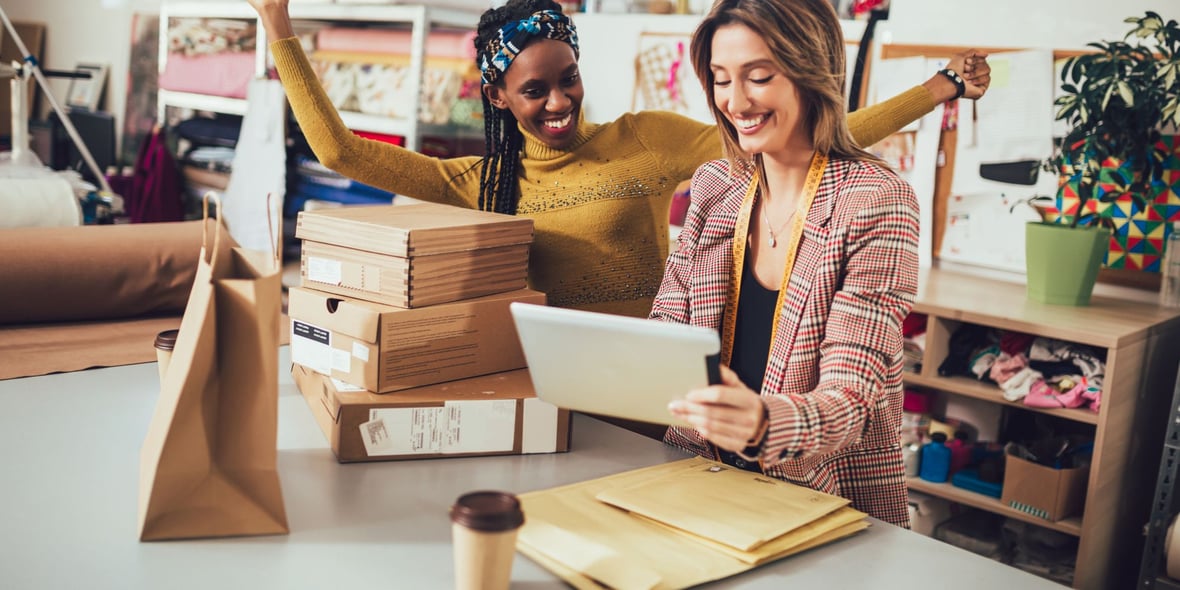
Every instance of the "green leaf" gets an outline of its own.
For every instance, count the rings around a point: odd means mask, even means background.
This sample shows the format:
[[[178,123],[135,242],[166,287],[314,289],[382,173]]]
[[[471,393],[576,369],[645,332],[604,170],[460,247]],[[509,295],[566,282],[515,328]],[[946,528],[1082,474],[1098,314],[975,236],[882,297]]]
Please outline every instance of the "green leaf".
[[[1127,107],[1133,107],[1135,103],[1135,97],[1134,92],[1129,84],[1123,81],[1119,81],[1116,86],[1119,94]]]

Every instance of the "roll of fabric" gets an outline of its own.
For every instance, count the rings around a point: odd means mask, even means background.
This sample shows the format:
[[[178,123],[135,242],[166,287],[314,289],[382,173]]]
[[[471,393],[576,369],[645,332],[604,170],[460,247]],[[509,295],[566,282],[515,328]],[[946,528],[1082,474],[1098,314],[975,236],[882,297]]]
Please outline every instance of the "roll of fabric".
[[[117,319],[182,313],[194,280],[202,240],[202,221],[168,223],[86,226],[67,228],[19,228],[0,232],[0,308],[0,324],[14,324]],[[227,231],[222,231],[221,248],[229,248],[232,242]]]
[[[37,178],[3,178],[0,182],[0,228],[45,227],[71,227],[81,225],[81,213],[78,200],[69,182],[63,178],[56,176],[46,176]]]

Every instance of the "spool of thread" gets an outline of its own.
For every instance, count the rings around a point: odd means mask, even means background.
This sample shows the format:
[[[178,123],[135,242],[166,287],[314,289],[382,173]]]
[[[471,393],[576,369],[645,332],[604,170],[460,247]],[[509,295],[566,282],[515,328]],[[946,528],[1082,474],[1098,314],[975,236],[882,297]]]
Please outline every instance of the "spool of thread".
[[[168,330],[159,333],[156,337],[154,343],[157,355],[159,376],[162,382],[166,373],[176,341],[178,330]]]

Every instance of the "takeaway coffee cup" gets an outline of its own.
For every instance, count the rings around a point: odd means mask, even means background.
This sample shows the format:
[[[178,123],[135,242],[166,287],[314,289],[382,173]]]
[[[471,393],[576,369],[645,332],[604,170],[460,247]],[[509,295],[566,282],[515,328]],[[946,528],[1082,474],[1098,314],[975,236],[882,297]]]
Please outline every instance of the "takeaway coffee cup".
[[[159,333],[156,337],[154,344],[157,354],[159,376],[162,382],[165,375],[178,334],[178,330],[168,330]]]
[[[458,498],[450,511],[454,551],[454,564],[457,590],[505,590],[509,588],[517,534],[524,520],[519,501],[513,494],[496,491],[478,491],[466,494]]]

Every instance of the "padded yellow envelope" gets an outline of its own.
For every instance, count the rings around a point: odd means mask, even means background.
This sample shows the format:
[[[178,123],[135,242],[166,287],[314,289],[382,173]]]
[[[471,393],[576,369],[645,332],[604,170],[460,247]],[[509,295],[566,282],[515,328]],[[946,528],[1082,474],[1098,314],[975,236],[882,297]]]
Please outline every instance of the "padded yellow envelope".
[[[518,539],[517,549],[577,588],[656,589],[685,588],[737,574],[757,565],[809,549],[857,532],[867,526],[863,513],[841,506],[763,544],[754,551],[742,551],[705,536],[693,534],[610,505],[597,499],[600,494],[643,487],[656,479],[673,488],[687,485],[676,478],[687,476],[691,482],[698,471],[721,465],[702,458],[692,458],[518,496],[527,517]],[[725,511],[706,505],[695,510],[719,521],[725,518]],[[749,486],[764,486],[760,481],[748,480],[731,491],[738,494],[755,493]],[[712,487],[712,480],[693,483]]]
[[[823,493],[760,474],[714,463],[702,465],[691,465],[682,470],[624,488],[609,488],[596,496],[599,500],[693,534],[745,551],[749,551],[847,505],[847,499]]]

